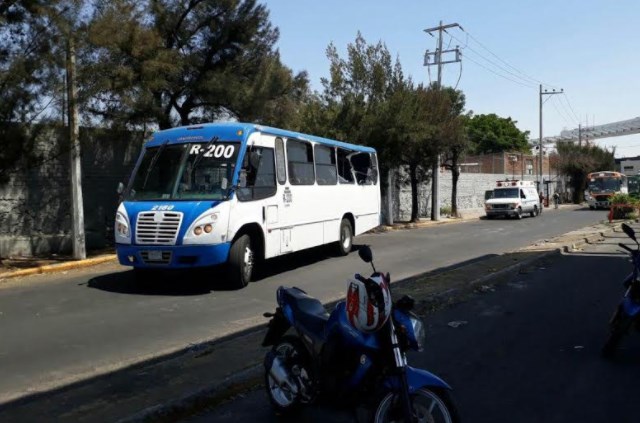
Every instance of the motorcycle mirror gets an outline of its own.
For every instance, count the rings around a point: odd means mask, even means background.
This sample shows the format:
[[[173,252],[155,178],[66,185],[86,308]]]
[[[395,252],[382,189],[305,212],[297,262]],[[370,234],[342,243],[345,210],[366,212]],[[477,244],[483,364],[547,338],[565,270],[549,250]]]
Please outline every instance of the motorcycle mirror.
[[[371,263],[373,261],[373,257],[371,248],[367,245],[364,245],[358,249],[358,253],[360,258],[365,262],[367,263]]]
[[[632,239],[637,242],[635,234],[635,231],[630,226],[625,223],[622,224],[622,229],[627,236],[628,236]]]

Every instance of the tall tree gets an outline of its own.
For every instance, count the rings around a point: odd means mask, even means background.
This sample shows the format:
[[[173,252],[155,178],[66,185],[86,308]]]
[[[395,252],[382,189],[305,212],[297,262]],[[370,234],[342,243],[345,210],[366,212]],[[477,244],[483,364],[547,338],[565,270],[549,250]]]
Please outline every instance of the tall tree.
[[[474,153],[478,154],[495,153],[507,151],[515,151],[528,152],[530,149],[527,139],[530,131],[520,131],[515,124],[518,123],[510,118],[504,118],[500,117],[495,114],[481,114],[474,116],[468,120],[467,133],[473,147]]]
[[[558,156],[556,160],[559,172],[569,177],[571,186],[573,190],[573,202],[578,204],[584,201],[584,190],[586,187],[586,178],[587,174],[595,171],[614,170],[615,166],[615,162],[614,158],[615,152],[595,146],[582,146],[571,143],[557,143],[557,152]]]
[[[289,110],[307,91],[308,80],[305,72],[295,75],[281,63],[275,44],[279,31],[271,25],[267,8],[253,0],[149,0],[141,3],[131,0],[116,0],[99,2],[89,29],[89,46],[85,58],[84,79],[89,110],[94,114],[113,121],[130,124],[153,123],[163,129],[178,124],[184,125],[218,118],[229,117],[266,123],[283,122],[282,111]]]
[[[471,145],[466,130],[471,113],[463,115],[466,99],[464,94],[459,90],[450,87],[442,88],[444,94],[448,96],[450,107],[450,113],[446,120],[443,121],[442,135],[444,143],[444,147],[443,159],[441,165],[452,172],[451,211],[453,216],[458,216],[457,203],[457,186],[460,175],[460,161],[469,149]]]
[[[37,159],[33,147],[39,128],[32,125],[49,117],[51,103],[57,98],[55,91],[56,55],[54,51],[55,39],[52,34],[51,18],[57,13],[58,1],[28,0],[13,0],[0,3],[0,46],[0,137],[3,141],[0,151],[0,181],[5,181],[12,168],[20,163],[31,163]]]

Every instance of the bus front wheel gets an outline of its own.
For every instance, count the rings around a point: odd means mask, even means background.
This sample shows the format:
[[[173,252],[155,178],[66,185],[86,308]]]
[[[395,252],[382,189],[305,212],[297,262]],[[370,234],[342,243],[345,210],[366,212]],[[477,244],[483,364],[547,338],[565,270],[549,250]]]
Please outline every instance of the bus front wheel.
[[[335,248],[337,255],[342,256],[348,255],[351,250],[353,241],[353,229],[350,221],[346,218],[343,218],[340,225],[339,236],[339,240],[336,244],[336,248]]]
[[[255,261],[255,253],[251,243],[250,235],[244,234],[234,241],[231,247],[229,255],[228,272],[228,280],[231,285],[238,289],[245,287],[251,280],[253,273]]]

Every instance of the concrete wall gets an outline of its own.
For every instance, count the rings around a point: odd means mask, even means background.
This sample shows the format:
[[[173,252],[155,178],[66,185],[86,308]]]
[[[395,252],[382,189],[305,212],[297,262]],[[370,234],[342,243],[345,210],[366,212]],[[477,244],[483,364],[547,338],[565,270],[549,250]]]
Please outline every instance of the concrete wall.
[[[0,186],[0,257],[63,254],[71,252],[70,234],[71,230],[71,202],[69,152],[66,130],[53,128],[38,137],[35,149],[41,160],[35,165],[16,164],[15,169],[11,171],[9,181]],[[143,139],[141,134],[135,134],[83,128],[80,132],[85,225],[87,248],[92,249],[103,248],[113,242],[113,222],[118,200],[116,190],[118,182],[126,182],[141,148]]]
[[[504,175],[489,173],[462,173],[458,181],[457,190],[457,201],[459,213],[484,214],[484,191],[493,189],[497,180],[511,179],[512,175]],[[408,221],[411,217],[411,187],[407,185],[393,188],[394,206],[394,221]],[[429,218],[431,213],[431,181],[421,184],[419,191],[419,217],[424,218]],[[441,207],[451,207],[452,176],[450,171],[443,171],[440,175],[440,201]],[[525,175],[523,180],[536,181],[535,175]],[[552,191],[557,188],[555,183],[548,188]],[[549,175],[544,175],[544,180],[550,180]]]

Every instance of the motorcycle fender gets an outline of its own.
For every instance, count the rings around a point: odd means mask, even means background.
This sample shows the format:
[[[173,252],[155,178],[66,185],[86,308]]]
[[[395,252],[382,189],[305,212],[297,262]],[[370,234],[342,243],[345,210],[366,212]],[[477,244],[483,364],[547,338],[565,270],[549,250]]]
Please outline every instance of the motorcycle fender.
[[[406,370],[407,381],[409,386],[409,392],[413,393],[421,388],[439,388],[449,390],[453,389],[443,380],[437,376],[425,370],[414,368],[407,365]],[[384,382],[386,387],[392,389],[399,389],[400,384],[397,378],[392,379],[388,379]]]
[[[261,346],[270,346],[275,345],[291,326],[290,322],[286,319],[281,309],[278,309],[275,314],[273,318],[269,321],[267,332]]]
[[[640,314],[640,304],[639,304],[627,297],[627,298],[624,299],[623,304],[623,309],[625,314],[631,317],[634,317]]]

